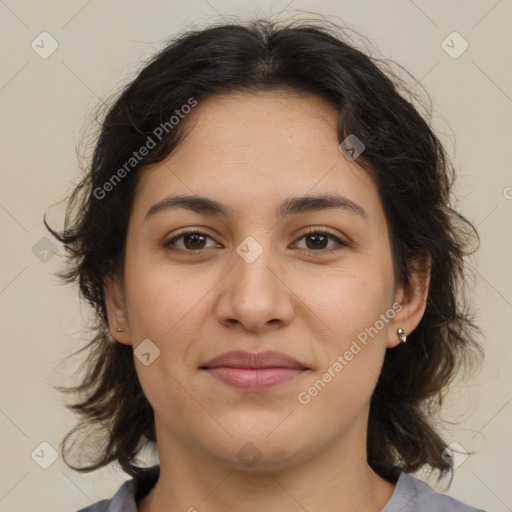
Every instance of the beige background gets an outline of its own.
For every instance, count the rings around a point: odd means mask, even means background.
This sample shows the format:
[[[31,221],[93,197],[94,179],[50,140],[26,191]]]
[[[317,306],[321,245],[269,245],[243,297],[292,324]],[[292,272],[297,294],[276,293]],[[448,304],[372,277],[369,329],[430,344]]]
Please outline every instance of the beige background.
[[[485,335],[486,364],[473,380],[455,386],[444,416],[464,421],[451,429],[447,437],[475,453],[457,468],[449,495],[490,511],[501,512],[512,509],[512,456],[511,315],[512,309],[511,254],[512,183],[511,166],[511,117],[512,107],[511,64],[512,4],[511,0],[451,1],[402,0],[390,1],[275,1],[191,0],[187,2],[124,0],[106,2],[81,0],[66,1],[0,0],[1,47],[0,94],[2,157],[1,165],[0,214],[2,245],[0,268],[0,303],[2,334],[0,417],[2,448],[2,472],[0,484],[0,511],[72,511],[105,497],[111,497],[128,475],[112,468],[85,475],[69,470],[60,457],[44,470],[30,456],[43,440],[56,449],[75,418],[64,408],[60,394],[50,386],[64,384],[73,365],[61,366],[61,360],[87,338],[82,329],[88,309],[79,303],[75,288],[61,286],[53,273],[60,269],[62,248],[45,263],[32,250],[46,233],[41,219],[46,209],[51,222],[62,221],[62,207],[49,208],[67,195],[79,175],[75,150],[91,108],[133,76],[139,62],[159,48],[161,42],[192,23],[203,25],[218,19],[218,15],[237,15],[302,10],[324,13],[336,22],[336,15],[372,40],[383,57],[394,58],[424,84],[434,103],[434,121],[459,171],[457,187],[462,211],[478,226],[482,242],[478,257],[472,260],[477,280],[472,286],[477,317]],[[450,57],[440,44],[453,31],[458,31],[470,46],[457,60]],[[30,46],[42,31],[48,31],[60,47],[44,60]]]

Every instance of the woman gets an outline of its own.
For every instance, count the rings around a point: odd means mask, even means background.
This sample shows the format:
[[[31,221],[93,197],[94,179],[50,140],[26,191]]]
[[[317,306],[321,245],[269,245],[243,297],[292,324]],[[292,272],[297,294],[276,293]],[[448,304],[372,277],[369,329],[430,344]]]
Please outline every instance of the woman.
[[[63,232],[51,231],[69,250],[70,265],[62,277],[79,282],[82,296],[95,308],[98,322],[88,350],[84,380],[73,391],[81,391],[83,400],[70,406],[84,419],[61,443],[66,457],[70,437],[86,428],[91,465],[71,468],[88,472],[116,461],[132,478],[111,498],[82,509],[133,512],[196,511],[402,511],[439,510],[469,512],[477,509],[438,492],[409,473],[426,467],[442,476],[453,471],[453,454],[432,423],[445,389],[457,371],[483,354],[475,336],[479,331],[457,298],[462,291],[466,237],[475,233],[472,225],[449,206],[453,171],[441,144],[415,106],[400,94],[400,80],[350,44],[334,27],[304,22],[279,26],[266,20],[247,25],[221,25],[182,34],[159,53],[124,91],[106,114],[88,173],[72,195]],[[136,455],[147,445],[158,447],[159,466],[138,468]]]

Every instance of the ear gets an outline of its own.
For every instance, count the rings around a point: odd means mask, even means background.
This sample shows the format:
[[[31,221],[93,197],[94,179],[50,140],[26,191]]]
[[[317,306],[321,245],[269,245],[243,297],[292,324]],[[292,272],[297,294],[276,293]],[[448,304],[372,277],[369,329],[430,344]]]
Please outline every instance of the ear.
[[[104,287],[105,303],[106,307],[110,333],[115,340],[121,343],[128,345],[132,344],[126,313],[126,307],[124,297],[124,289],[118,277],[107,279]]]
[[[420,257],[413,261],[413,268],[418,268],[418,273],[413,274],[407,287],[401,286],[396,289],[394,302],[397,306],[392,308],[397,312],[390,323],[388,334],[387,348],[391,348],[395,347],[402,342],[397,333],[398,328],[404,329],[406,336],[410,335],[420,322],[424,314],[429,290],[431,269],[431,255],[427,252],[424,256]]]

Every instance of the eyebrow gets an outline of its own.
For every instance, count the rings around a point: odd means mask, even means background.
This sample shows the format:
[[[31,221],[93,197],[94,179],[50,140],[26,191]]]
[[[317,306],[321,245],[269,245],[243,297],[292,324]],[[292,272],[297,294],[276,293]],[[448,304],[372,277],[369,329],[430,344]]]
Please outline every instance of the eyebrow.
[[[367,212],[360,206],[351,200],[343,196],[335,194],[323,194],[319,195],[297,196],[286,198],[276,210],[276,217],[280,220],[286,216],[328,209],[341,209],[348,213],[361,216],[368,225],[369,219]],[[150,207],[145,216],[144,221],[159,213],[177,208],[181,208],[205,215],[221,215],[226,217],[235,215],[233,210],[227,206],[213,199],[205,197],[193,195],[173,195],[165,198]]]

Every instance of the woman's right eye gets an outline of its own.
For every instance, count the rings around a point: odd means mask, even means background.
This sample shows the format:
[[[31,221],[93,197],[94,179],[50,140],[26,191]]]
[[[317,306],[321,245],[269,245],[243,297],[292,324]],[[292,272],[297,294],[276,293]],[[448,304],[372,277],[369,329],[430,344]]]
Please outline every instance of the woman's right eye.
[[[198,247],[205,243],[205,239],[209,239],[213,240],[210,236],[195,230],[188,230],[178,234],[164,244],[165,247],[174,252],[185,252],[195,254],[201,254],[205,251],[203,247]],[[182,241],[184,248],[176,248],[177,242]]]

